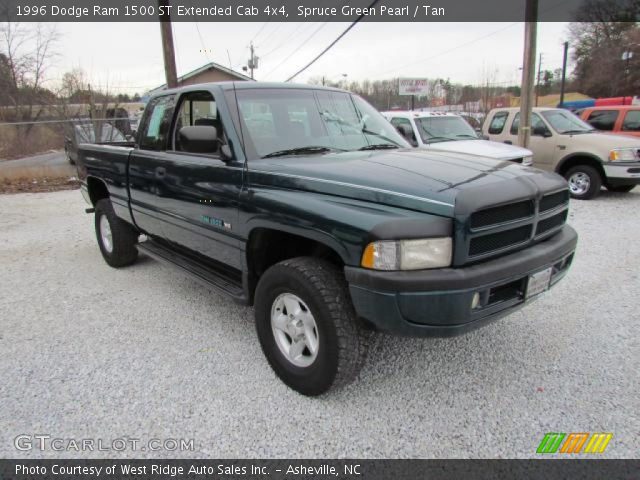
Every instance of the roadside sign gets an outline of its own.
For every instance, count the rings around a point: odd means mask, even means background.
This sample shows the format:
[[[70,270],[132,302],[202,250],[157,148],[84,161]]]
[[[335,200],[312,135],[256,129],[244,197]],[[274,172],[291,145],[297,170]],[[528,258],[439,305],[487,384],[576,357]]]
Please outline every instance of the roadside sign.
[[[418,79],[400,78],[398,81],[398,95],[409,95],[413,96],[415,95],[420,96],[428,94],[428,83],[429,83],[427,79]]]

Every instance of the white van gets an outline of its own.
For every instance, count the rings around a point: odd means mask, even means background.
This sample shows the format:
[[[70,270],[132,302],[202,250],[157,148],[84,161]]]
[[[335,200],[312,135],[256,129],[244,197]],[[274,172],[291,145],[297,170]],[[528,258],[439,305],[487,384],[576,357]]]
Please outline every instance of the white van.
[[[413,146],[423,149],[468,154],[491,158],[502,161],[511,161],[528,166],[532,165],[533,154],[530,150],[515,146],[483,139],[461,116],[448,112],[393,111],[381,112]]]

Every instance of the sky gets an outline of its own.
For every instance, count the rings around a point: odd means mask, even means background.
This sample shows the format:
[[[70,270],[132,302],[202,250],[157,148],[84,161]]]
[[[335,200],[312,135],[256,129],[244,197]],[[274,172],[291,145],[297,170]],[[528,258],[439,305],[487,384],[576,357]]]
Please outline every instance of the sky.
[[[477,84],[488,78],[501,85],[520,84],[524,31],[524,23],[395,23],[361,22],[309,69],[294,80],[302,83],[313,77],[323,76],[336,82],[346,74],[348,80],[379,79],[406,77],[449,78],[453,83]],[[240,71],[249,57],[249,46],[252,41],[260,63],[254,75],[257,80],[284,81],[309,62],[338,36],[349,24],[343,23],[193,23],[175,22],[173,26],[178,76],[213,61]],[[140,93],[165,83],[159,24],[155,23],[59,23],[56,27],[60,37],[56,48],[59,54],[48,72],[49,83],[56,84],[65,72],[75,68],[83,69],[93,86],[107,87],[114,93]],[[554,70],[562,66],[562,44],[566,39],[567,23],[539,23],[537,49],[543,54],[543,69]]]

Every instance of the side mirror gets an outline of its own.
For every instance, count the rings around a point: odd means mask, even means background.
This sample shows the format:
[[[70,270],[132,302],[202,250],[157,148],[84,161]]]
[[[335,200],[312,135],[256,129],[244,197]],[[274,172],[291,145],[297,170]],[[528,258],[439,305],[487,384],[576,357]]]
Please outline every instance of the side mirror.
[[[184,151],[192,153],[213,153],[217,151],[220,144],[216,128],[212,126],[185,126],[180,129],[179,132],[180,145]]]
[[[534,127],[532,131],[532,134],[536,136],[549,137],[551,137],[551,132],[544,126],[539,125],[535,127]]]

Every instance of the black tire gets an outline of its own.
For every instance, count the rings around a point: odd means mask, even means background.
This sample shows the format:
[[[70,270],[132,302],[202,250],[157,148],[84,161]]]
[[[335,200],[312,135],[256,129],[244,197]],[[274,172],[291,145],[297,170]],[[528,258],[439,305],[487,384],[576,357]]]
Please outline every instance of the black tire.
[[[256,329],[262,349],[271,367],[285,384],[304,395],[317,396],[332,388],[344,386],[356,378],[366,358],[370,333],[359,324],[348,291],[348,287],[343,274],[336,266],[324,260],[308,257],[299,257],[281,262],[268,269],[261,278],[256,288],[255,305]],[[299,297],[308,307],[317,325],[318,341],[317,356],[309,366],[301,367],[293,364],[279,348],[271,325],[271,311],[277,299],[286,292]]]
[[[620,193],[627,193],[634,189],[635,185],[612,186],[611,186],[607,185],[609,186],[606,187],[608,191]]]
[[[99,247],[105,261],[112,267],[117,268],[129,265],[135,262],[138,255],[138,251],[136,245],[138,237],[138,233],[129,225],[116,216],[111,203],[109,199],[103,199],[98,201],[95,207],[95,229]],[[103,217],[107,220],[111,233],[111,247],[105,245],[101,231],[100,222]]]
[[[595,168],[588,165],[578,165],[569,169],[565,174],[565,179],[570,182],[570,190],[572,198],[587,200],[595,198],[599,193],[602,186],[602,179],[599,172]],[[588,177],[589,184],[587,189],[582,193],[578,193],[572,189],[570,180],[574,175],[578,175],[583,174]]]

